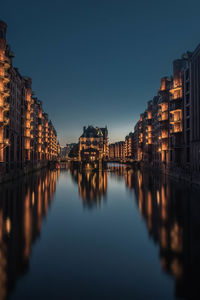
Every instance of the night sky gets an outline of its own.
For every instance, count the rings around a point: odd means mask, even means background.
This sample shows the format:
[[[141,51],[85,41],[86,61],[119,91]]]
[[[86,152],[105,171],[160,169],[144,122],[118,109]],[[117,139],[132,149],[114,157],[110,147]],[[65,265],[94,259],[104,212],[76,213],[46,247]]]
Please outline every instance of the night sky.
[[[145,110],[146,102],[154,96],[159,88],[161,77],[171,75],[172,71],[172,61],[180,57],[187,50],[193,50],[200,42],[200,1],[169,1],[97,0],[77,0],[37,1],[14,0],[0,2],[0,18],[8,24],[7,40],[15,54],[14,65],[19,68],[20,74],[32,77],[34,90],[38,98],[43,101],[45,109],[55,125],[61,144],[77,141],[84,125],[108,126],[110,141],[123,140],[126,134],[133,130],[140,113]]]

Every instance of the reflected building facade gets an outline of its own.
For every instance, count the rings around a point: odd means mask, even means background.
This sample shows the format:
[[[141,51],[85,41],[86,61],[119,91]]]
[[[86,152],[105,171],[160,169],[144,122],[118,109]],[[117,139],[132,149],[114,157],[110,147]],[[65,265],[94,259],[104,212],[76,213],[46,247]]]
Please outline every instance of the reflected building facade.
[[[74,180],[78,185],[78,187],[79,195],[82,201],[84,207],[91,208],[100,207],[102,200],[105,202],[106,201],[107,187],[107,173],[106,171],[92,172],[88,171],[84,172],[81,172],[77,169],[72,168],[70,170],[72,177]]]
[[[199,252],[200,246],[199,232],[200,228],[200,222],[199,218],[200,206],[199,200],[200,192],[195,190],[191,192],[190,188],[172,181],[166,177],[161,178],[158,176],[146,173],[140,171],[134,172],[130,169],[125,171],[125,183],[129,190],[134,192],[139,210],[145,221],[148,229],[149,235],[155,243],[159,245],[159,255],[162,268],[166,273],[173,276],[175,284],[175,296],[180,297],[194,299],[200,292],[198,280],[200,272],[200,256]]]
[[[26,178],[27,179],[11,184],[5,184],[0,186],[0,256],[0,299],[7,299],[10,293],[14,288],[18,278],[28,271],[29,267],[29,260],[33,244],[40,235],[42,227],[42,219],[47,215],[48,209],[51,204],[56,188],[56,184],[59,174],[59,170],[57,171],[44,171]]]

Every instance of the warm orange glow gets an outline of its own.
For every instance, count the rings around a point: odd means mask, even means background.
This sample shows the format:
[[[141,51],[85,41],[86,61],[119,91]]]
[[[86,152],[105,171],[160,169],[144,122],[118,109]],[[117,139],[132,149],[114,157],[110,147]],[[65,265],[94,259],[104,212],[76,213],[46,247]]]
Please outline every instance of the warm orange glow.
[[[148,132],[152,130],[152,126],[150,124],[149,126],[148,124],[147,129]]]
[[[161,120],[164,120],[162,121],[167,120],[168,120],[168,112],[163,112],[161,115]]]
[[[147,119],[151,119],[152,117],[152,113],[153,112],[149,111],[147,113]]]
[[[11,229],[11,223],[10,218],[7,218],[6,221],[6,230],[8,234],[10,233]]]
[[[160,235],[161,247],[164,249],[168,248],[167,247],[167,231],[165,227],[163,225],[161,228]]]
[[[168,138],[168,131],[166,130],[162,130],[161,135],[162,139]]]
[[[175,99],[182,98],[182,88],[180,87],[176,88],[175,88],[171,90],[170,89],[171,96],[171,100]]]
[[[183,270],[182,266],[176,257],[171,263],[171,266],[170,266],[172,273],[177,279],[181,277],[183,272]]]
[[[160,194],[158,189],[156,193],[157,197],[157,203],[159,206],[160,202]]]
[[[162,142],[162,150],[167,150],[168,148],[168,143],[166,142]]]
[[[163,78],[161,80],[161,86],[160,90],[162,90],[162,91],[166,89],[166,80],[167,79]]]
[[[170,233],[171,241],[171,249],[175,251],[175,252],[179,252],[179,254],[182,250],[182,230],[176,222],[171,230],[171,235]]]
[[[168,109],[168,104],[169,103],[165,102],[160,104],[161,108],[162,113],[163,112],[166,112]]]
[[[164,186],[162,186],[161,191],[161,216],[163,221],[166,221],[167,219],[167,202],[165,192]]]

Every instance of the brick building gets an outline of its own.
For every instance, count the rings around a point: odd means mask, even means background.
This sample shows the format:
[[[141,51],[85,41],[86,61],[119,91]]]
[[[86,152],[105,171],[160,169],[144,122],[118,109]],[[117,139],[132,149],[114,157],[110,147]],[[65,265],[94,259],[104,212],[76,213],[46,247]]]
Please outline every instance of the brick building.
[[[52,160],[56,158],[59,150],[56,131],[48,117],[48,116],[43,110],[41,101],[33,97],[32,86],[32,80],[27,77],[23,77],[18,70],[18,69],[13,66],[12,60],[14,56],[6,41],[6,34],[7,26],[5,22],[0,21],[0,175],[15,169],[22,169],[26,166],[35,164],[37,162]]]

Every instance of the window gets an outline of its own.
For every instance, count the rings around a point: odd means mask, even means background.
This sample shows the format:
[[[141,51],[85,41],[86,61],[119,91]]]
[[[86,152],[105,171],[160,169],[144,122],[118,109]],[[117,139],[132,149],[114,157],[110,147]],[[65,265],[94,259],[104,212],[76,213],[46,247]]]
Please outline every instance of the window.
[[[190,120],[189,117],[186,121],[186,128],[190,128]]]
[[[190,131],[187,131],[186,138],[186,143],[189,144],[190,142]]]
[[[189,91],[189,82],[187,82],[186,85],[186,91]]]
[[[189,106],[187,106],[186,109],[186,116],[189,116],[190,112]]]
[[[190,79],[189,78],[189,69],[187,69],[186,72],[186,80]]]

